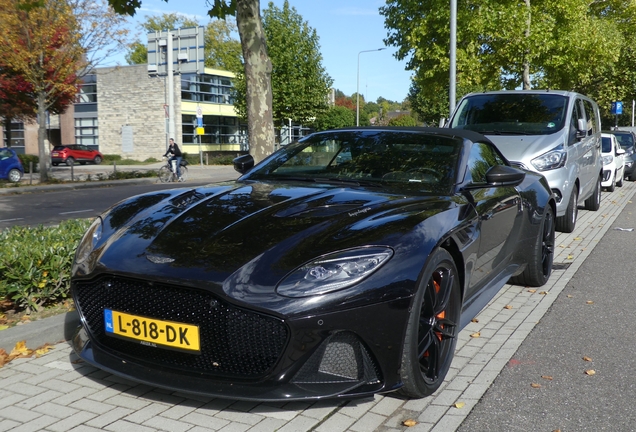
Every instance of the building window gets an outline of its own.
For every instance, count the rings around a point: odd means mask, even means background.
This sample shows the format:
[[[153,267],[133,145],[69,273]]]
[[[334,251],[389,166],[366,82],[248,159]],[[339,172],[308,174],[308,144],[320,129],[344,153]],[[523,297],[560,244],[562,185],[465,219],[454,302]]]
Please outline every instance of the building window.
[[[83,79],[76,98],[76,103],[80,104],[83,103],[97,103],[97,92],[96,75],[86,75]]]
[[[24,154],[25,144],[25,136],[24,123],[11,121],[11,136],[10,145],[16,152]],[[7,129],[3,127],[3,143],[5,147],[9,146],[7,142]]]
[[[232,97],[232,83],[231,78],[213,75],[191,74],[181,74],[182,94],[182,100],[201,102],[206,102],[220,104],[227,104],[231,105],[235,102]]]
[[[237,117],[203,115],[203,119],[204,135],[200,136],[202,144],[237,144],[246,139],[245,128],[241,128]],[[197,123],[196,115],[182,115],[182,130],[183,134],[182,141],[185,144],[198,144],[199,142],[195,130]]]
[[[75,118],[75,140],[76,144],[82,144],[92,146],[92,148],[96,148],[99,144],[98,139],[98,118]]]

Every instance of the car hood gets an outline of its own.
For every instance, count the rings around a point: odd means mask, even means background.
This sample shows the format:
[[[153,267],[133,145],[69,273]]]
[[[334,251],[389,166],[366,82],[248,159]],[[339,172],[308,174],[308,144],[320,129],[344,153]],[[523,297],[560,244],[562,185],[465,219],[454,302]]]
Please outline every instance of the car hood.
[[[330,252],[371,245],[392,247],[403,268],[422,268],[411,264],[412,259],[422,260],[422,248],[431,248],[448,229],[448,225],[457,224],[460,216],[441,217],[443,211],[457,207],[453,199],[428,196],[412,196],[375,189],[273,184],[269,183],[234,183],[190,190],[166,191],[134,197],[114,207],[103,218],[103,244],[98,244],[88,264],[77,266],[74,277],[91,277],[99,273],[118,274],[133,277],[140,275],[147,279],[203,287],[221,287],[234,298],[257,293],[272,293],[280,280],[291,271],[310,260]],[[432,218],[438,218],[438,222],[418,231],[413,228]],[[418,275],[404,274],[407,279],[416,280]],[[245,292],[239,293],[241,286],[245,287]]]
[[[532,169],[531,160],[539,156],[552,150],[559,145],[563,143],[563,140],[557,140],[559,133],[548,135],[539,135],[535,136],[529,135],[486,135],[499,149],[508,160],[512,162],[522,162],[527,168]]]

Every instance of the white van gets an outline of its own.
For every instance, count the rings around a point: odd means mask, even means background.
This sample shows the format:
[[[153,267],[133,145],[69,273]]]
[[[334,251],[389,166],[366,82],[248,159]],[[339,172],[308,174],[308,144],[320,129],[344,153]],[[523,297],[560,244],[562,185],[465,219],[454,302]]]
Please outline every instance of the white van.
[[[487,136],[513,165],[544,174],[558,201],[556,230],[564,232],[573,232],[576,223],[579,201],[584,200],[585,209],[595,211],[600,207],[602,174],[600,113],[597,104],[588,97],[574,92],[550,90],[517,90],[513,91],[497,91],[469,94],[461,99],[449,122],[449,127],[476,131]]]

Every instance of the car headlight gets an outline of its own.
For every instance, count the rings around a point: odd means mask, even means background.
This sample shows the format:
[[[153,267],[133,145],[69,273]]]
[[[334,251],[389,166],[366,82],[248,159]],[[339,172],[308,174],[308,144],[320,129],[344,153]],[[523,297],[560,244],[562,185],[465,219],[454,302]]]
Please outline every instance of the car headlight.
[[[607,165],[611,164],[613,162],[614,158],[612,155],[604,155],[606,156],[602,156],[602,162],[604,166]]]
[[[305,297],[324,294],[349,287],[357,283],[377,270],[389,260],[393,254],[392,249],[383,247],[369,247],[333,253],[313,260],[305,264],[288,274],[279,284],[277,288],[278,294],[290,297]]]
[[[85,261],[94,249],[98,241],[101,239],[103,231],[103,225],[101,217],[97,217],[93,222],[84,235],[78,246],[75,257],[75,262],[79,264]]]
[[[564,166],[567,159],[567,153],[563,145],[559,145],[559,146],[548,152],[530,161],[537,171],[544,171],[556,169]]]

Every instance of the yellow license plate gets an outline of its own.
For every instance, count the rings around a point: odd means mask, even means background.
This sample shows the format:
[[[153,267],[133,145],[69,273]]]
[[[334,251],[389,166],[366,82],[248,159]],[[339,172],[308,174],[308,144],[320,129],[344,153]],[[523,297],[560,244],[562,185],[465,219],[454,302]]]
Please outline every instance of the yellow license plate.
[[[199,328],[195,325],[161,320],[130,314],[108,309],[104,309],[104,314],[105,330],[107,335],[133,340],[138,342],[143,345],[180,350],[197,353],[200,352]]]

